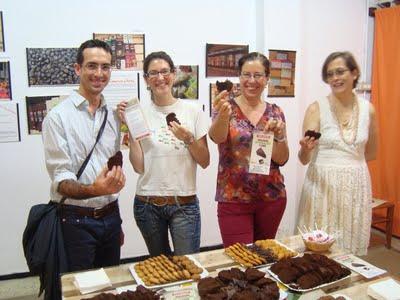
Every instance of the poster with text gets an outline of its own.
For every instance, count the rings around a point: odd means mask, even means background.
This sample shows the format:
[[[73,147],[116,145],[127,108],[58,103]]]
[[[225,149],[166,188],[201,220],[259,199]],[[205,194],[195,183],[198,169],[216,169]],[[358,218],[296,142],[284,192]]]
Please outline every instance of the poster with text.
[[[177,65],[176,68],[176,77],[172,88],[173,96],[177,98],[186,99],[198,99],[198,65]]]
[[[7,61],[0,61],[0,100],[11,100],[12,98],[11,88],[10,69],[10,63]]]
[[[206,77],[217,77],[221,76],[228,77],[235,77],[239,76],[238,62],[241,57],[249,53],[249,45],[238,45],[216,44],[210,44],[206,43]]]
[[[92,38],[98,39],[104,41],[110,45],[112,52],[112,66],[114,69],[125,70],[143,70],[143,62],[145,55],[145,34],[126,34],[94,33]]]
[[[18,103],[12,102],[0,102],[0,143],[13,142],[17,142],[21,141],[20,131],[19,116],[19,108]]]
[[[74,70],[74,63],[76,62],[77,48],[26,48],[27,55],[28,77],[28,82],[29,86],[49,86],[56,85],[79,84],[79,79]]]
[[[296,55],[296,51],[282,50],[269,50],[270,70],[270,78],[268,86],[268,97],[295,97],[295,75]]]

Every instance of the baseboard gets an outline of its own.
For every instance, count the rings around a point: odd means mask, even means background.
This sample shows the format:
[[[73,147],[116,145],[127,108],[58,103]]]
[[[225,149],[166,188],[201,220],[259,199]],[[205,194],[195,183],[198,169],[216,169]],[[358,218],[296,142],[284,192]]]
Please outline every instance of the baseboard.
[[[29,272],[24,272],[20,273],[16,273],[3,275],[0,275],[0,281],[7,280],[24,278],[34,276],[36,276]],[[121,259],[121,264],[136,262],[141,261],[149,257],[150,256],[146,255],[144,256],[140,256],[128,258],[125,258]],[[200,252],[209,251],[223,248],[223,244],[219,244],[217,245],[202,247],[200,248]]]

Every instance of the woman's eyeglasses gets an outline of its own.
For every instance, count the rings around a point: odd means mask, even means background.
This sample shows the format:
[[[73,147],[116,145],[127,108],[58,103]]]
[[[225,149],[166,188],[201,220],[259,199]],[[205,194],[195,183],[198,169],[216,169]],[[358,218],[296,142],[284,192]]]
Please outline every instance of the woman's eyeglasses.
[[[244,72],[240,74],[240,77],[245,80],[251,80],[249,79],[254,78],[254,80],[259,80],[264,77],[265,77],[265,73],[255,73],[253,74],[248,72]]]
[[[159,71],[156,70],[152,70],[146,73],[145,76],[149,78],[155,78],[159,76],[160,73],[163,76],[169,76],[167,75],[171,74],[171,70],[169,69],[163,69]]]
[[[349,69],[341,68],[336,69],[331,71],[328,71],[326,74],[326,78],[328,79],[332,79],[335,75],[339,77],[343,76],[346,71],[349,71]]]

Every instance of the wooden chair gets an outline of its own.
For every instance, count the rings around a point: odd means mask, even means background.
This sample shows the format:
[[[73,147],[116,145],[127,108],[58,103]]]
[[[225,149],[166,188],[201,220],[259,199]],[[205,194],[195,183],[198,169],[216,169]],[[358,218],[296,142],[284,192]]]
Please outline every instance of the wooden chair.
[[[382,223],[386,223],[386,248],[390,249],[391,247],[392,232],[393,226],[394,207],[394,203],[390,202],[390,201],[374,198],[373,197],[372,212],[372,221],[371,226]],[[382,217],[375,213],[377,210],[381,210],[382,209],[386,209],[386,216]]]

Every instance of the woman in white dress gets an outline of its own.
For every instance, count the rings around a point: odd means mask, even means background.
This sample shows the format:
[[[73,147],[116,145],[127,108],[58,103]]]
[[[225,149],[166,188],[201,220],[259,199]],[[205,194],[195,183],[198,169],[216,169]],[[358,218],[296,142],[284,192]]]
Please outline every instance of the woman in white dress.
[[[337,235],[339,245],[357,255],[365,255],[369,243],[371,220],[371,206],[372,198],[370,177],[366,161],[375,159],[377,147],[377,135],[375,111],[371,103],[357,96],[353,92],[360,75],[359,68],[352,54],[348,52],[334,52],[327,57],[322,69],[322,80],[330,86],[331,92],[327,97],[311,104],[306,111],[303,124],[303,133],[310,129],[321,133],[320,140],[314,137],[304,136],[300,141],[301,146],[298,156],[303,165],[309,164],[303,186],[300,203],[299,222],[299,227],[317,228],[325,228],[329,232]]]

